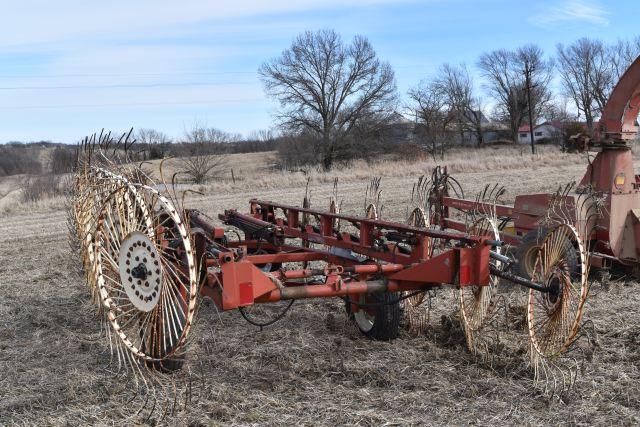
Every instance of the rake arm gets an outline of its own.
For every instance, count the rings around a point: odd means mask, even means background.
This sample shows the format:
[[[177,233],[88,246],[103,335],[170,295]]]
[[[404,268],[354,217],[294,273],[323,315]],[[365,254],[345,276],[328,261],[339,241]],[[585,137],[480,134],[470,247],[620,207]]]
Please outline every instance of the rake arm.
[[[513,283],[541,292],[549,293],[552,290],[548,287],[534,282],[506,271],[504,271],[490,264],[490,273],[495,276],[497,276],[506,280]]]

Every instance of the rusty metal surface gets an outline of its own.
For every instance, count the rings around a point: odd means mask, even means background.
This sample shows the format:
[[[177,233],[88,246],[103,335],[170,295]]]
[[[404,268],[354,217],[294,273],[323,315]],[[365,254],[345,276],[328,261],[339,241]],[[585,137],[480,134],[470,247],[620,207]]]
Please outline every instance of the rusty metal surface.
[[[611,138],[615,140],[628,141],[637,138],[638,128],[635,124],[640,108],[640,57],[638,57],[626,71],[620,79],[611,94],[603,110],[600,125],[601,128],[599,138],[604,139]]]
[[[354,295],[373,292],[409,290],[426,290],[439,285],[486,286],[489,282],[489,254],[491,247],[486,236],[474,236],[464,233],[435,230],[375,219],[362,218],[256,200],[252,200],[250,214],[227,211],[220,217],[227,223],[240,228],[248,239],[234,242],[227,248],[216,245],[217,256],[208,255],[206,262],[208,269],[206,285],[201,288],[201,295],[210,297],[222,311],[258,303],[292,299]],[[266,271],[257,266],[313,261],[318,260],[326,263],[322,269],[294,268]],[[431,256],[429,240],[434,237],[455,241],[457,245],[435,256]],[[214,227],[201,215],[192,215],[192,224],[212,235]],[[349,223],[357,229],[355,233],[341,232],[335,229],[336,218]],[[316,219],[318,226],[302,225],[301,217],[305,213]],[[256,230],[261,228],[270,232],[255,239]],[[313,248],[303,242],[312,242],[323,245],[325,249]],[[247,249],[261,248],[261,254],[247,254]],[[298,244],[283,243],[297,238]],[[315,277],[315,283],[309,284],[304,281]],[[399,242],[404,249],[399,250]],[[388,279],[381,282],[380,277]]]

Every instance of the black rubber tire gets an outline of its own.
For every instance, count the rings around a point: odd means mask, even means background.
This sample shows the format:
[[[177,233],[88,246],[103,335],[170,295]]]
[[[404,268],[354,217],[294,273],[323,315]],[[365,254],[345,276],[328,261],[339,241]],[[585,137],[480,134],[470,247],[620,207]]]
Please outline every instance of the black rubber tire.
[[[346,308],[350,318],[357,326],[363,335],[374,340],[385,341],[389,341],[398,337],[402,315],[398,294],[386,292],[384,293],[367,295],[366,304],[380,304],[375,306],[365,308],[374,312],[373,328],[366,330],[362,329],[355,318],[355,314],[351,312],[351,304],[347,300]]]
[[[524,236],[520,244],[516,249],[516,255],[517,264],[514,266],[516,274],[531,281],[532,271],[528,270],[533,268],[537,254],[537,250],[540,246],[548,233],[548,229],[544,228],[539,228],[530,231]],[[567,257],[569,268],[573,277],[580,274],[579,265],[576,250],[569,239],[565,239],[564,247],[567,253],[571,252]]]
[[[169,374],[180,370],[184,364],[184,360],[180,359],[165,359],[161,361],[147,361],[146,363],[148,367],[153,369],[159,372]]]
[[[519,276],[531,280],[533,264],[537,255],[537,252],[548,232],[547,228],[538,228],[529,231],[522,239],[520,243],[516,248],[515,256],[517,261],[515,268],[515,273]]]
[[[152,355],[162,359],[153,361],[145,360],[144,362],[146,366],[159,372],[169,374],[180,370],[184,363],[184,358],[175,358],[169,357],[163,358],[167,353],[162,352],[161,354]],[[147,352],[146,346],[143,341],[143,345],[141,347],[141,351]],[[180,322],[184,323],[184,316],[179,316]]]

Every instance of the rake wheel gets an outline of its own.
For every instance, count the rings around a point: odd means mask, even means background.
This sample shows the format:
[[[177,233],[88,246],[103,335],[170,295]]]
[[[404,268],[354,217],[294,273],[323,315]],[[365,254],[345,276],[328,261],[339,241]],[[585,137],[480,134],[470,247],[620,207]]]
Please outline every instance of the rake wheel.
[[[96,259],[94,240],[95,230],[102,202],[113,191],[124,183],[123,178],[114,175],[108,176],[103,170],[95,170],[87,173],[76,182],[77,193],[73,203],[77,237],[80,243],[80,253],[87,282],[93,301],[98,304],[100,299],[97,286]]]
[[[365,216],[367,219],[371,219],[375,220],[378,219],[378,210],[375,204],[371,203],[370,203],[366,206],[365,211]]]
[[[402,300],[402,307],[406,324],[409,330],[416,331],[421,331],[425,329],[429,319],[429,314],[424,307],[420,307],[425,300],[425,293],[419,293]],[[421,228],[427,228],[429,224],[428,218],[424,210],[420,207],[416,207],[409,216],[408,225]],[[431,239],[426,240],[430,247]],[[413,292],[405,292],[403,295],[411,294]]]
[[[491,276],[489,284],[485,286],[461,286],[459,292],[460,309],[463,326],[468,346],[474,352],[476,352],[475,338],[485,324],[492,311],[492,299],[499,280],[496,276]],[[495,240],[499,240],[499,231],[495,221],[488,217],[483,216],[475,221],[468,230],[471,235],[479,237],[483,237]],[[492,260],[495,266],[499,267],[499,261]],[[499,248],[495,247],[491,249],[499,253]]]
[[[408,220],[408,225],[421,228],[425,228],[429,226],[429,220],[425,210],[420,207],[416,207],[410,214]]]
[[[570,225],[562,224],[551,230],[547,235],[541,245],[536,260],[532,280],[550,288],[552,292],[541,292],[533,290],[529,291],[527,318],[530,343],[533,356],[538,355],[548,358],[556,357],[565,352],[574,341],[579,330],[589,289],[587,277],[588,273],[587,258],[583,242],[575,228]]]
[[[335,214],[339,214],[340,210],[339,206],[336,202],[336,200],[332,198],[330,201],[329,212]],[[340,220],[336,218],[332,222],[332,226],[334,229],[339,231],[340,227]]]
[[[119,340],[133,355],[161,369],[170,368],[184,345],[193,321],[198,293],[196,262],[187,228],[171,202],[152,188],[146,187],[137,188],[129,183],[114,190],[102,204],[96,228],[95,243],[97,281],[101,299],[107,312],[107,319]]]

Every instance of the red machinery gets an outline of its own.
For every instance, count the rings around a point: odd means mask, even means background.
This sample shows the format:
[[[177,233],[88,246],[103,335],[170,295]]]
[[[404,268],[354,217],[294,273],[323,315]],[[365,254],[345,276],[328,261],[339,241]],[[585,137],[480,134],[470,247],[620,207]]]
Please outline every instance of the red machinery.
[[[290,305],[266,323],[252,319],[250,311],[254,306],[308,298],[341,297],[345,299],[347,312],[364,334],[373,339],[389,340],[397,337],[403,311],[401,302],[405,300],[420,304],[423,292],[447,285],[457,287],[461,322],[471,350],[476,351],[476,339],[495,309],[493,297],[498,277],[531,289],[529,338],[540,355],[553,356],[563,353],[574,340],[578,331],[587,289],[586,280],[575,280],[569,265],[576,266],[576,261],[553,255],[540,260],[540,273],[531,281],[506,271],[511,261],[501,254],[497,227],[492,217],[476,216],[467,233],[435,230],[419,223],[408,225],[371,218],[364,218],[251,199],[249,213],[227,210],[219,217],[228,227],[216,227],[199,211],[175,209],[179,202],[170,195],[166,197],[152,187],[132,183],[133,175],[118,174],[107,169],[88,166],[88,171],[78,175],[75,217],[88,283],[116,337],[118,355],[128,355],[124,361],[139,361],[166,369],[174,369],[181,364],[180,355],[192,326],[198,300],[209,297],[221,311],[238,309],[249,322],[263,327],[281,318]],[[548,237],[550,254],[561,254],[550,246],[579,238],[567,227],[557,227]],[[543,321],[556,315],[564,317],[562,322]]]
[[[328,212],[252,199],[248,214],[229,209],[219,217],[231,230],[215,226],[198,211],[184,209],[172,190],[162,194],[154,187],[144,184],[149,178],[127,158],[128,137],[124,138],[124,149],[107,135],[84,141],[79,150],[73,207],[76,234],[89,286],[114,334],[118,358],[139,368],[140,362],[168,369],[179,363],[201,297],[211,298],[220,310],[237,309],[254,324],[265,325],[281,318],[289,306],[268,322],[254,322],[248,312],[253,306],[307,298],[344,297],[347,311],[363,333],[373,339],[395,339],[402,314],[401,300],[420,305],[423,292],[448,285],[457,289],[461,322],[471,351],[478,351],[478,340],[496,308],[495,293],[499,278],[529,289],[526,317],[532,360],[556,358],[566,352],[577,337],[589,288],[587,280],[590,264],[602,265],[613,259],[627,264],[640,262],[640,181],[633,172],[631,151],[625,142],[638,131],[634,123],[640,102],[640,57],[622,77],[606,105],[598,138],[600,150],[574,193],[517,196],[514,207],[487,203],[485,197],[474,201],[449,196],[448,174],[435,173],[429,194],[430,216],[419,210],[413,212],[410,225],[376,219],[376,206],[367,208],[366,219],[337,213],[335,199]],[[515,266],[522,274],[512,274],[513,261],[500,253],[503,242],[517,244],[521,255]],[[453,208],[467,212],[465,223],[452,217]],[[126,157],[111,161],[108,152]],[[546,220],[544,233],[535,231]],[[504,228],[512,223],[513,233]]]
[[[501,244],[491,236],[479,236],[426,229],[380,220],[360,218],[264,201],[252,200],[250,212],[246,215],[233,210],[227,211],[219,218],[226,224],[236,227],[245,234],[245,239],[231,242],[224,239],[224,229],[213,227],[198,211],[187,211],[196,241],[201,243],[200,247],[209,270],[201,293],[211,298],[221,310],[228,310],[260,303],[319,297],[341,297],[354,298],[349,311],[358,314],[361,304],[376,304],[364,295],[407,291],[420,291],[445,284],[454,284],[464,287],[488,286],[490,282],[490,249]],[[365,308],[372,317],[371,330],[367,330],[358,322],[364,333],[373,338],[387,339],[395,338],[399,319],[391,319],[395,324],[375,327],[376,310]],[[434,256],[430,241],[437,238],[457,243],[452,248]],[[316,268],[277,269],[273,267],[288,263],[308,263],[321,261],[324,266]],[[394,317],[396,303],[383,306],[384,315],[390,312]],[[352,231],[338,231],[337,226],[338,221],[349,224]],[[323,245],[324,249],[311,249],[309,243]],[[291,239],[297,239],[298,244],[290,243]]]
[[[590,264],[599,267],[608,266],[613,261],[628,265],[638,265],[640,260],[640,176],[634,173],[632,152],[627,142],[638,136],[637,118],[640,107],[640,56],[634,62],[623,75],[610,96],[604,110],[594,139],[597,156],[589,163],[585,174],[576,188],[564,194],[545,194],[517,195],[513,206],[495,205],[496,214],[502,219],[501,238],[506,242],[518,246],[516,255],[521,276],[530,277],[533,271],[536,252],[545,233],[547,219],[563,222],[567,218],[548,217],[552,204],[564,204],[563,212],[574,225],[581,221],[591,222],[585,229],[587,234],[583,237],[590,245],[593,251],[590,257]],[[437,207],[434,221],[442,227],[465,231],[466,225],[454,219],[452,209],[468,212],[489,207],[481,202],[448,196],[448,185],[442,185],[430,195],[431,203]],[[598,218],[584,219],[584,199],[587,194],[594,196],[589,203],[593,203],[599,199]],[[445,169],[442,179],[448,179]]]

